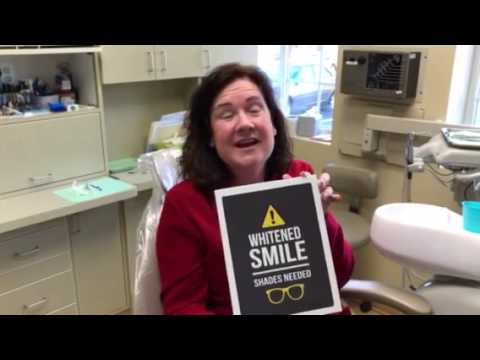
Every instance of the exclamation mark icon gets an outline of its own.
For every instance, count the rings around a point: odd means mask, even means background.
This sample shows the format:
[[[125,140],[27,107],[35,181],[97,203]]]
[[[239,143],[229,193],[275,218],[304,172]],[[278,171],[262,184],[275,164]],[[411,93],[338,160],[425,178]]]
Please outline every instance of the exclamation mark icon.
[[[263,223],[262,228],[267,229],[265,228],[277,227],[285,225],[285,221],[283,219],[272,205],[270,205],[267,210],[265,214],[265,217]]]
[[[273,209],[272,211],[271,209],[270,214],[272,220],[272,224],[275,225],[276,225],[275,219],[275,215]]]

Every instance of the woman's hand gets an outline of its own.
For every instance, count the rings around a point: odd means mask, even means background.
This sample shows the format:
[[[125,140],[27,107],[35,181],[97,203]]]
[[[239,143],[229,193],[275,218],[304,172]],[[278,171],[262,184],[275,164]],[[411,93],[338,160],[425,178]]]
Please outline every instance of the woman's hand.
[[[330,185],[331,176],[327,173],[324,173],[319,177],[318,182],[318,186],[320,194],[324,212],[326,213],[331,204],[335,202],[341,201],[341,195],[334,192],[333,188]],[[284,180],[293,178],[287,174],[283,175]],[[305,176],[312,175],[307,172],[302,172],[300,176]]]

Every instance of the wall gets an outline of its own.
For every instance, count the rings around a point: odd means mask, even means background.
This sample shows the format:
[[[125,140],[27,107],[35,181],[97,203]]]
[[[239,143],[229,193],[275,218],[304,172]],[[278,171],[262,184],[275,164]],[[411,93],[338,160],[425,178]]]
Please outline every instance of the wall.
[[[379,195],[377,199],[365,202],[362,214],[369,222],[376,208],[384,204],[401,201],[404,168],[394,165],[390,165],[383,162],[340,154],[340,145],[347,139],[362,135],[355,133],[363,129],[363,123],[359,124],[354,121],[359,116],[358,121],[363,122],[362,116],[366,113],[375,113],[379,108],[378,104],[366,102],[356,102],[352,112],[352,100],[339,92],[339,81],[337,81],[337,95],[335,99],[335,107],[333,137],[333,143],[329,145],[309,140],[299,139],[294,139],[294,150],[297,157],[310,162],[319,173],[326,162],[336,162],[340,164],[367,168],[377,172],[379,177]],[[433,120],[446,118],[450,85],[450,80],[452,75],[455,50],[455,45],[440,45],[436,46],[420,45],[409,45],[408,48],[415,47],[428,50],[428,61],[423,71],[423,95],[417,103],[413,105],[414,111],[425,119]],[[401,286],[401,267],[379,254],[372,246],[368,246],[356,251],[357,263],[354,275],[357,278],[378,280],[394,286]],[[460,211],[453,199],[453,194],[441,185],[430,174],[419,174],[414,176],[412,187],[412,201],[450,207],[456,211]],[[391,139],[394,148],[402,149],[402,139]],[[342,51],[346,46],[340,46],[339,51],[339,75],[341,72]],[[347,46],[350,50],[357,48],[357,46]],[[391,46],[381,46],[386,49]],[[358,47],[364,49],[366,45]],[[405,116],[412,116],[407,112]]]
[[[108,152],[109,160],[116,160],[127,157],[137,157],[145,151],[151,122],[160,120],[162,115],[185,110],[187,106],[189,95],[196,83],[197,79],[182,79],[178,80],[143,82],[103,86],[103,91]]]

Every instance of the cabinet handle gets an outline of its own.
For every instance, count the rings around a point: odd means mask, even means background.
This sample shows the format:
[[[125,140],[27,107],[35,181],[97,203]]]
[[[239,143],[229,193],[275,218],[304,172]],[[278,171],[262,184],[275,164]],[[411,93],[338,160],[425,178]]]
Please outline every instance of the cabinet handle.
[[[37,311],[43,307],[48,301],[48,299],[46,298],[42,298],[41,300],[35,303],[28,305],[23,305],[23,309],[25,313],[31,313]]]
[[[22,252],[18,252],[14,254],[14,257],[18,259],[32,256],[37,255],[41,250],[39,246],[37,246],[33,249],[28,251]]]
[[[40,185],[49,183],[53,182],[53,174],[49,173],[48,175],[44,176],[30,177],[29,180],[33,185]]]
[[[205,67],[208,71],[211,67],[211,54],[209,49],[204,49],[206,50],[203,50],[206,55],[206,65]]]
[[[160,53],[162,61],[161,64],[161,71],[164,72],[167,70],[167,59],[166,52],[163,50],[161,50]]]
[[[148,60],[148,67],[147,72],[150,74],[154,72],[154,56],[153,52],[147,52]]]

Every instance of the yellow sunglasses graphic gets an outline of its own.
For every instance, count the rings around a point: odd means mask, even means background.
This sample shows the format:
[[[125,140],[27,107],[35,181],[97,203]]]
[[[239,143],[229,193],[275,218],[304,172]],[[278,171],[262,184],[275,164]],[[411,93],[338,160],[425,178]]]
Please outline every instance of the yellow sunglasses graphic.
[[[266,291],[266,293],[268,300],[271,304],[276,305],[282,304],[285,300],[287,295],[292,301],[298,301],[304,298],[304,294],[305,284],[294,284],[289,287],[285,288],[280,288],[270,289]]]

